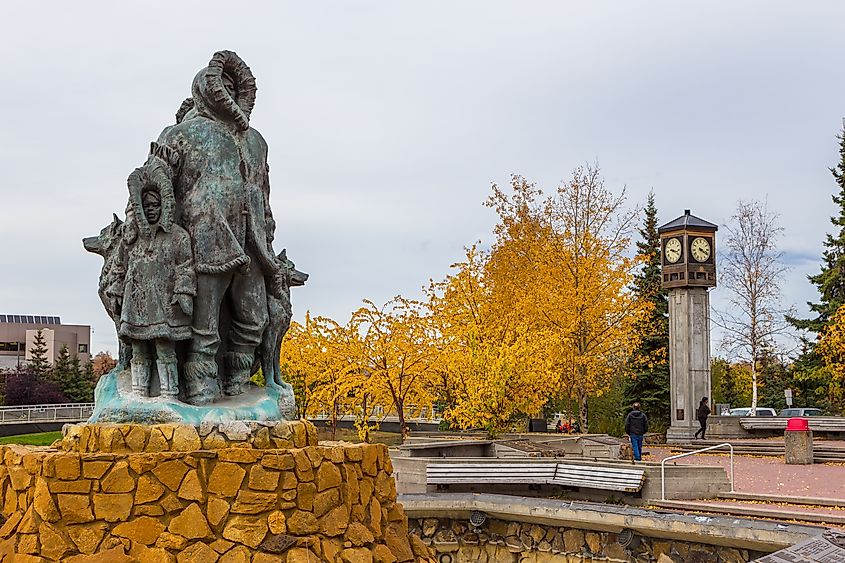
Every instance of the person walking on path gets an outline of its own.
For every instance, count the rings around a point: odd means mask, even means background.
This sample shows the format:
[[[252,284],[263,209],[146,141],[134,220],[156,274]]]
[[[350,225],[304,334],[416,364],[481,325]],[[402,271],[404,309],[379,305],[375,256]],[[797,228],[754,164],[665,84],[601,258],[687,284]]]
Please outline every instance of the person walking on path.
[[[626,417],[624,425],[626,433],[630,438],[633,454],[634,461],[641,461],[642,447],[644,436],[648,430],[648,418],[640,409],[640,402],[635,402],[632,406],[632,410]]]
[[[701,400],[696,413],[697,418],[700,424],[700,429],[695,433],[694,438],[697,438],[700,434],[703,441],[705,437],[707,419],[711,411],[708,405],[708,397],[703,397]]]

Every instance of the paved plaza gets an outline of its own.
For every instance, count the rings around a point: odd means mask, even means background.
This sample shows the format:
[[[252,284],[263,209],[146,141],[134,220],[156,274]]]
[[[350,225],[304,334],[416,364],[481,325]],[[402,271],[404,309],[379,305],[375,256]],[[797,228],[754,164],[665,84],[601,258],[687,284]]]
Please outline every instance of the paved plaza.
[[[734,455],[735,491],[745,493],[768,494],[802,497],[829,498],[845,500],[845,463],[841,464],[832,463],[807,465],[786,465],[782,457],[776,456],[762,456]],[[676,460],[681,464],[720,465],[729,469],[729,454],[705,453]],[[648,455],[644,459],[651,461],[660,461],[671,454],[670,448],[649,446],[644,449]],[[829,442],[844,446],[845,442]]]

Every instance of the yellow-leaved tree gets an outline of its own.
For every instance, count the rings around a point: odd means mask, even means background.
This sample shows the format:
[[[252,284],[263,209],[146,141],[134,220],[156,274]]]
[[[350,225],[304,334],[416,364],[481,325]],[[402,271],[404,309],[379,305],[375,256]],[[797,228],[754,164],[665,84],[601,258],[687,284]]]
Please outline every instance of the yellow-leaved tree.
[[[434,345],[431,320],[421,303],[401,297],[397,297],[380,307],[368,300],[354,313],[349,327],[360,335],[360,368],[366,379],[364,389],[374,404],[384,405],[398,416],[402,436],[407,436],[409,407],[414,406],[418,410],[432,407],[434,399],[433,381],[434,373],[433,368],[439,352]]]
[[[845,305],[838,308],[820,334],[816,346],[816,350],[821,356],[824,362],[824,368],[830,376],[827,386],[827,399],[830,404],[840,408],[845,402]]]
[[[293,385],[297,402],[298,414],[302,417],[321,414],[327,415],[334,440],[339,415],[355,410],[353,390],[361,384],[362,374],[356,362],[358,348],[354,332],[326,317],[313,317],[306,312],[305,325],[292,322],[281,348],[280,364],[286,380]]]
[[[447,404],[442,416],[452,424],[462,428],[483,428],[493,435],[508,429],[528,412],[539,410],[545,402],[547,392],[543,387],[547,367],[540,333],[527,330],[524,317],[506,309],[511,301],[487,274],[487,256],[473,246],[466,249],[466,261],[451,265],[457,271],[438,283],[432,283],[429,289],[429,305],[436,328],[441,355],[437,367],[442,394]]]
[[[614,377],[620,377],[627,368],[626,362],[638,344],[637,323],[645,318],[652,304],[637,297],[629,288],[638,260],[629,254],[631,236],[637,220],[637,210],[625,210],[624,190],[618,197],[606,189],[597,167],[578,167],[570,179],[547,196],[520,176],[513,176],[509,193],[496,186],[488,203],[501,217],[496,229],[497,240],[491,255],[491,269],[497,279],[509,279],[513,289],[514,308],[529,316],[532,330],[542,329],[547,347],[548,360],[553,367],[547,372],[548,380],[541,388],[553,390],[553,394],[573,390],[578,399],[581,429],[588,432],[587,398],[606,393]]]

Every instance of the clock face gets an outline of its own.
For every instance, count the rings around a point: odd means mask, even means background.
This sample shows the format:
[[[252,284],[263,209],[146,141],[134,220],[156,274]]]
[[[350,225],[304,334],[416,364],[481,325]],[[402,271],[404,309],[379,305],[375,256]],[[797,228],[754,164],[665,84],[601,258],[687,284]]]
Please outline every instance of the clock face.
[[[694,259],[699,262],[705,262],[710,257],[711,251],[710,243],[707,239],[700,237],[696,237],[691,244],[691,254]]]
[[[674,264],[680,260],[682,252],[682,245],[679,238],[672,238],[667,240],[664,247],[664,254],[668,263]]]

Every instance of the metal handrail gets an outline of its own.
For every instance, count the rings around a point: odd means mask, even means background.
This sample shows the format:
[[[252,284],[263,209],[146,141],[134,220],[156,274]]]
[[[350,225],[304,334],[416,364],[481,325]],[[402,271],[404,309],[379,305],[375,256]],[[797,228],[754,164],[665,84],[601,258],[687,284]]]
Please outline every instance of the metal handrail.
[[[723,443],[689,452],[674,455],[666,458],[661,461],[661,500],[665,501],[665,463],[668,461],[697,454],[727,446],[730,450],[730,492],[734,494],[734,462],[733,464],[734,450],[732,444],[728,443]]]

